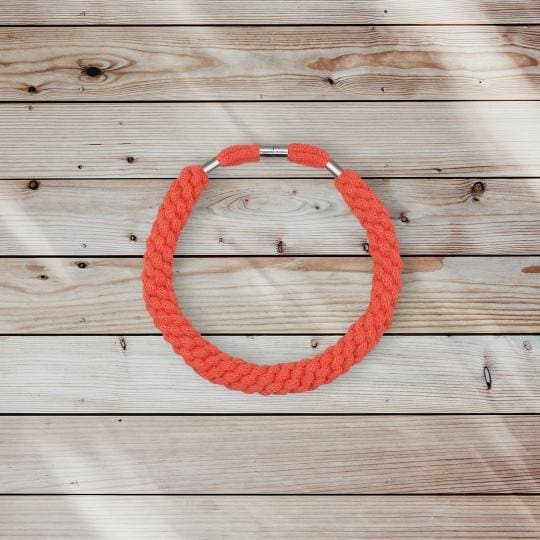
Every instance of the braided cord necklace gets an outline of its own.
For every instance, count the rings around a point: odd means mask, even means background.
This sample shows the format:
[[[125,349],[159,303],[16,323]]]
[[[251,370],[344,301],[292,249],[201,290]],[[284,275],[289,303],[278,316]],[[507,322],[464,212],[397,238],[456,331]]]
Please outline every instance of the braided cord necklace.
[[[371,190],[355,171],[350,169],[342,170],[323,149],[305,144],[294,143],[284,147],[263,148],[256,145],[240,145],[226,148],[204,166],[197,165],[185,167],[170,187],[159,209],[147,242],[142,278],[145,302],[156,326],[185,362],[205,379],[233,390],[266,395],[309,391],[331,382],[361,360],[373,348],[390,325],[401,287],[401,261],[395,232],[387,211]],[[335,186],[367,233],[370,254],[373,260],[372,286],[369,305],[364,313],[336,343],[311,358],[268,365],[255,364],[227,354],[205,339],[182,313],[174,291],[172,266],[178,240],[195,204],[208,183],[208,172],[219,166],[230,166],[259,161],[260,156],[281,155],[296,163],[318,168],[326,168],[336,177]]]

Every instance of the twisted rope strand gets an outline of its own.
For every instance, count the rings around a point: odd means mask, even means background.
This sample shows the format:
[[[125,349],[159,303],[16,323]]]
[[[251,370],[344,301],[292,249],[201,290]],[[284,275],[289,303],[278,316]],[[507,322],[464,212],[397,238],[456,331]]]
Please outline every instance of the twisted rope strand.
[[[212,382],[234,390],[265,395],[304,392],[331,382],[361,360],[376,344],[390,325],[401,287],[401,262],[398,243],[388,212],[354,170],[345,170],[335,180],[336,187],[367,233],[373,265],[372,289],[368,309],[335,344],[311,358],[268,365],[253,364],[227,354],[202,337],[183,314],[174,292],[172,267],[177,242],[195,204],[207,185],[208,177],[200,165],[186,167],[172,184],[159,209],[147,242],[142,278],[145,302],[156,326],[173,348],[198,374]],[[316,147],[294,143],[288,146],[289,161],[322,169],[330,159],[328,153]],[[259,160],[259,145],[231,146],[221,151],[217,158],[221,165],[228,166]]]

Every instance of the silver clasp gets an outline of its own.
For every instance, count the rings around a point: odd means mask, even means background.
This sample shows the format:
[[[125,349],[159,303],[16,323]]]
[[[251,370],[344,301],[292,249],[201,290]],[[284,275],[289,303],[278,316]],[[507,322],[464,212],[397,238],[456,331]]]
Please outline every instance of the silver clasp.
[[[260,156],[269,157],[277,156],[282,157],[288,157],[288,146],[271,146],[263,147],[261,146],[259,150]],[[335,177],[337,177],[344,171],[337,163],[331,160],[326,163],[325,168]],[[219,166],[220,164],[216,157],[211,159],[202,166],[205,173],[208,173]]]
[[[285,157],[288,156],[288,146],[271,146],[269,147],[260,147],[260,156],[281,156]]]

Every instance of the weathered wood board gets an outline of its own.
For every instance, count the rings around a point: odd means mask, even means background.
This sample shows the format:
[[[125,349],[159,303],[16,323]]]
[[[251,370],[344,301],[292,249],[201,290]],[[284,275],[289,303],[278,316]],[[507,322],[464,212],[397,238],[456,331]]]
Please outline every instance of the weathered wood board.
[[[537,491],[540,466],[540,416],[458,416],[326,416],[246,416],[242,417],[210,416],[159,417],[145,416],[118,417],[70,416],[6,417],[0,424],[0,461],[1,491],[5,493],[131,493],[210,494],[325,493],[373,494],[408,493],[428,494],[437,493],[524,493]]]
[[[289,24],[297,25],[310,24],[454,24],[540,23],[540,2],[536,0],[432,0],[416,0],[414,5],[398,0],[331,0],[304,0],[295,3],[292,10],[290,0],[162,0],[150,3],[131,0],[108,2],[101,0],[49,0],[37,2],[31,0],[3,1],[6,8],[0,14],[0,24],[105,25],[129,25],[133,24],[154,25],[176,25]]]
[[[188,258],[175,260],[175,287],[185,314],[200,331],[207,333],[343,333],[368,306],[372,269],[371,259],[366,257],[296,257],[234,258]],[[123,333],[156,332],[144,305],[141,286],[142,259],[119,258],[81,259],[49,258],[38,259],[15,258],[3,260],[0,266],[2,301],[0,305],[0,333]],[[540,257],[413,257],[404,259],[403,288],[391,330],[395,333],[536,333],[540,328]]]
[[[280,396],[247,395],[210,384],[195,374],[160,336],[121,336],[16,336],[0,338],[0,413],[85,413],[209,414],[240,413],[468,413],[540,413],[540,374],[536,367],[540,361],[540,336],[386,336],[362,363],[331,384],[309,393]],[[210,340],[231,354],[241,355],[255,362],[277,362],[283,359],[308,357],[336,341],[338,336],[212,336]]]
[[[17,103],[0,105],[0,145],[3,153],[0,178],[154,178],[159,177],[174,178],[184,165],[205,162],[225,146],[245,143],[278,144],[299,141],[324,146],[341,166],[355,168],[364,176],[399,177],[436,176],[457,177],[540,176],[540,101],[529,102],[364,103],[287,103]],[[288,163],[267,159],[260,163],[247,166],[218,169],[213,176],[258,177],[262,176],[297,177],[328,176],[328,173]]]
[[[364,254],[367,237],[335,188],[331,179],[250,179],[211,180],[183,233],[177,254],[182,255],[241,255]],[[152,222],[171,181],[156,179],[110,180],[7,180],[0,182],[0,233],[3,253],[16,256],[51,255],[142,255]],[[388,209],[396,227],[402,254],[476,254],[540,254],[540,180],[535,178],[515,179],[441,179],[372,179],[366,180]]]
[[[536,27],[397,27],[392,26],[362,27],[270,27],[165,27],[156,32],[154,27],[0,28],[0,100],[68,100],[73,101],[104,100],[235,100],[332,100],[499,99],[538,99],[540,79],[540,29]]]
[[[192,540],[254,538],[265,540],[275,540],[277,531],[283,537],[294,540],[316,537],[331,540],[349,538],[436,538],[453,540],[460,537],[485,539],[498,538],[532,538],[536,535],[540,518],[540,501],[538,497],[520,495],[504,496],[394,496],[390,498],[379,496],[259,496],[255,497],[227,496],[117,496],[99,497],[82,495],[76,498],[64,496],[3,497],[0,514],[4,536],[14,537],[52,539],[76,537],[80,539],[113,538],[147,539],[151,538],[169,539],[188,538]]]

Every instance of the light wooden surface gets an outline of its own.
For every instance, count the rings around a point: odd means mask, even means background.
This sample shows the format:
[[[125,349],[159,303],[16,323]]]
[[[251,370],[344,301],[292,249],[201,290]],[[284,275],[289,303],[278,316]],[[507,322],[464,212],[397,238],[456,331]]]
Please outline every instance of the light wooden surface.
[[[393,27],[307,27],[289,27],[161,28],[158,33],[152,27],[62,28],[52,34],[49,28],[0,28],[0,53],[4,60],[0,68],[0,99],[19,100],[235,100],[312,99],[335,100],[358,99],[376,100],[417,99],[503,99],[510,95],[515,99],[537,99],[540,80],[540,30],[536,27]]]
[[[485,336],[385,336],[371,354],[344,377],[312,393],[264,397],[233,392],[207,382],[193,372],[160,336],[13,336],[0,338],[0,413],[165,413],[169,414],[224,413],[465,413],[540,413],[540,372],[536,367],[540,361],[540,339],[537,335]],[[280,336],[213,336],[208,338],[230,354],[242,355],[257,363],[280,361],[284,358],[308,357],[336,341],[337,335]]]
[[[0,506],[0,518],[5,536],[35,539],[72,538],[146,539],[151,538],[170,539],[187,538],[196,540],[254,538],[265,540],[319,538],[331,540],[349,538],[446,538],[535,538],[540,518],[540,503],[537,498],[526,496],[492,496],[428,497],[330,496],[316,497],[298,496],[271,497],[207,496],[196,497],[178,496],[147,497],[143,496],[101,498],[93,496],[65,497],[4,497]]]
[[[183,103],[97,103],[92,105],[75,103],[0,104],[0,146],[4,155],[0,178],[50,177],[55,178],[175,178],[182,167],[189,164],[206,162],[225,146],[245,143],[278,144],[282,142],[303,141],[325,147],[339,164],[356,169],[364,176],[405,177],[425,176],[470,177],[497,176],[540,176],[540,101],[504,102],[326,103]],[[323,176],[328,177],[328,173],[266,158],[262,163],[218,169],[213,176],[225,177],[296,176],[306,177]]]
[[[540,465],[540,416],[328,416],[195,416],[179,417],[49,416],[4,418],[0,426],[0,473],[3,493],[174,493],[179,494],[330,493],[371,494],[398,493],[524,493],[538,491],[538,473]]]
[[[366,235],[334,187],[332,179],[248,179],[211,180],[183,232],[177,253],[181,255],[212,255],[365,254]],[[4,253],[17,256],[46,255],[142,255],[153,218],[171,181],[154,179],[124,180],[112,178],[101,180],[7,180],[0,183],[0,232]],[[398,234],[402,254],[539,254],[540,250],[540,182],[537,178],[514,179],[369,179],[368,183],[389,210]]]
[[[299,0],[211,0],[117,1],[0,0],[0,492],[0,538],[533,538],[538,536],[540,479],[540,259],[540,71],[540,2],[515,0]],[[358,168],[390,211],[405,257],[404,287],[393,327],[364,362],[330,385],[308,394],[265,398],[230,392],[198,378],[157,334],[142,304],[140,274],[146,238],[162,194],[184,165],[206,161],[225,145],[248,142],[281,144],[298,140],[324,146],[342,166]],[[269,160],[259,164],[216,171],[183,236],[175,264],[175,285],[187,314],[220,347],[258,363],[307,357],[334,342],[366,306],[372,273],[365,234],[345,207],[326,172]]]
[[[174,260],[175,288],[185,315],[204,333],[344,333],[367,307],[372,275],[371,259],[366,257],[261,257],[231,258],[186,258]],[[4,260],[0,270],[3,298],[0,313],[0,333],[131,333],[156,331],[144,305],[141,289],[142,258],[79,259],[53,258],[33,259],[12,258]],[[404,284],[391,329],[395,333],[469,333],[536,332],[540,321],[540,257],[413,257],[404,259],[402,280]]]
[[[536,0],[435,0],[417,0],[413,6],[400,0],[335,0],[302,0],[294,4],[294,10],[288,0],[164,0],[140,3],[136,0],[125,0],[114,2],[95,0],[48,0],[40,2],[29,0],[4,0],[3,5],[7,7],[0,14],[0,24],[81,24],[120,25],[139,24],[150,25],[173,24],[181,25],[198,24],[318,24],[417,24],[466,23],[484,24],[505,23],[540,23],[540,3]]]

